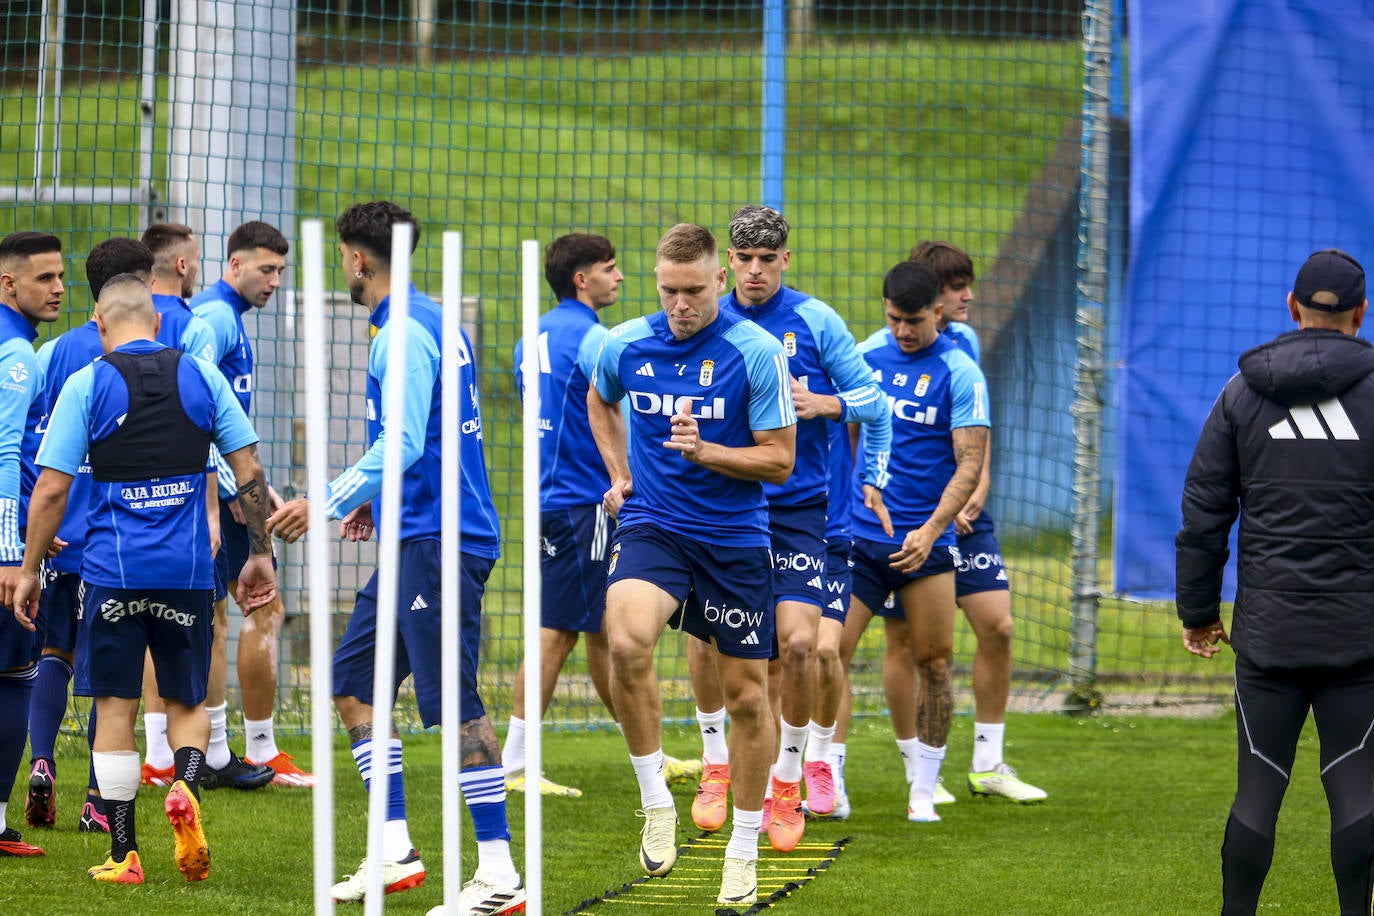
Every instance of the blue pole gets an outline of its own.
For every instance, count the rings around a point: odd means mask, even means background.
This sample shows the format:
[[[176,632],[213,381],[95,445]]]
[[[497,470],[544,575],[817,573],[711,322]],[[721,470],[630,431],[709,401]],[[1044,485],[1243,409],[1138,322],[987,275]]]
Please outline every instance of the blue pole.
[[[764,57],[761,146],[762,164],[762,203],[782,213],[784,196],[784,169],[786,114],[786,82],[785,65],[786,43],[786,0],[764,0]]]

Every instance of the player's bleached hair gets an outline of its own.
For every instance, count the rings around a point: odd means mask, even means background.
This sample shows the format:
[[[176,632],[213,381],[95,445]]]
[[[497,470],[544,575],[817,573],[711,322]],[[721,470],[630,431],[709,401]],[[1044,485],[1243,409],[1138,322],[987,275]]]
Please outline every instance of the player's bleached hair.
[[[777,211],[769,207],[751,204],[739,208],[732,217],[729,226],[730,247],[737,250],[746,249],[758,249],[781,250],[786,248],[790,228],[786,219]]]
[[[940,292],[940,283],[934,271],[919,262],[908,260],[895,265],[884,278],[882,294],[895,308],[906,314],[916,314],[932,306]]]
[[[156,312],[149,287],[140,277],[132,273],[120,273],[106,280],[96,302],[95,310],[107,324],[121,325],[131,322],[141,322],[152,326],[156,324]]]
[[[172,270],[175,260],[182,254],[184,247],[193,239],[194,233],[191,227],[183,224],[171,223],[159,223],[148,226],[140,240],[154,255],[154,269],[160,274],[164,274]]]
[[[98,243],[87,256],[85,271],[92,298],[98,300],[104,286],[114,277],[121,274],[133,274],[146,279],[151,272],[154,264],[154,255],[146,245],[136,239],[125,237],[114,237]]]
[[[254,220],[239,226],[229,237],[227,244],[227,254],[231,257],[236,253],[244,253],[251,252],[258,248],[262,248],[284,257],[289,252],[289,242],[277,228],[265,222]]]
[[[942,287],[971,284],[975,279],[973,260],[967,252],[951,243],[927,240],[920,242],[911,249],[909,260],[923,264],[934,271]]]
[[[544,275],[553,292],[561,299],[573,299],[578,295],[573,279],[576,273],[598,263],[614,260],[616,256],[614,247],[608,239],[599,235],[583,233],[573,233],[556,238],[545,250]]]
[[[352,248],[363,248],[382,264],[390,265],[392,238],[392,228],[399,223],[410,223],[413,227],[411,251],[416,251],[421,231],[418,221],[409,211],[390,201],[374,201],[352,205],[340,215],[336,223],[336,229],[342,242]]]
[[[26,260],[36,254],[61,253],[62,248],[60,239],[54,235],[33,231],[20,231],[9,234],[0,240],[0,270],[11,271],[19,268],[18,262]]]
[[[668,230],[661,239],[657,247],[656,256],[658,260],[679,263],[692,263],[707,257],[718,258],[718,250],[716,239],[709,229],[696,224],[680,223]]]

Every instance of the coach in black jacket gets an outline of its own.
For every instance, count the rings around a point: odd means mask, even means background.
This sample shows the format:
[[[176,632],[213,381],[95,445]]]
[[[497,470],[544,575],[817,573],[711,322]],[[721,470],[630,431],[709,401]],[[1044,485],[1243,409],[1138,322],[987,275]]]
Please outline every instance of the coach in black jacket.
[[[1342,913],[1369,916],[1374,885],[1374,552],[1374,346],[1356,336],[1367,310],[1364,269],[1349,255],[1335,249],[1315,252],[1301,268],[1286,302],[1299,327],[1245,353],[1207,419],[1188,470],[1183,497],[1183,526],[1177,537],[1177,610],[1187,651],[1209,659],[1229,642],[1236,653],[1236,708],[1238,728],[1238,785],[1222,848],[1223,914],[1254,913],[1273,854],[1275,824],[1309,707],[1314,713],[1320,741],[1321,773],[1331,813],[1331,856]],[[1239,513],[1238,588],[1229,638],[1219,608],[1229,532]]]

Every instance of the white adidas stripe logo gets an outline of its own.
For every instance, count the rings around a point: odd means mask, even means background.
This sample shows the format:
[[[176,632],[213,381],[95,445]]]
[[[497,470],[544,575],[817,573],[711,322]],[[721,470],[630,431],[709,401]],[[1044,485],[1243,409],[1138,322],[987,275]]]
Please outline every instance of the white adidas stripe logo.
[[[1360,438],[1339,400],[1332,398],[1312,406],[1293,407],[1289,411],[1289,417],[1270,426],[1268,430],[1270,438],[1284,440],[1302,439],[1311,440],[1337,440],[1356,441]]]
[[[417,596],[410,606],[410,611],[416,611],[428,608],[429,606],[422,596]]]
[[[742,640],[742,644],[747,645],[759,645],[760,641],[756,632],[751,630]]]
[[[640,367],[640,368],[636,370],[635,374],[640,376],[655,377],[655,373],[651,364],[647,362]]]

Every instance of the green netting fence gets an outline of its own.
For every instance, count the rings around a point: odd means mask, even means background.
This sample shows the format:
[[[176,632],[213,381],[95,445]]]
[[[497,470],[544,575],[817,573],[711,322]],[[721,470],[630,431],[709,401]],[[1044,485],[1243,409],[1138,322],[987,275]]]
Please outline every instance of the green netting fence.
[[[1112,578],[1096,542],[1074,544],[1073,531],[1110,531],[1110,447],[1098,444],[1087,475],[1075,471],[1077,377],[1086,358],[1102,384],[1085,395],[1110,405],[1110,372],[1078,348],[1080,262],[1101,271],[1123,248],[1124,128],[1100,95],[1102,55],[1085,46],[1085,22],[1111,23],[1110,4],[1060,0],[874,3],[795,0],[790,7],[731,3],[536,3],[343,0],[333,5],[243,0],[32,0],[3,6],[0,143],[0,231],[35,228],[57,233],[67,246],[70,283],[64,326],[86,320],[90,303],[81,262],[94,243],[167,219],[193,225],[203,244],[202,283],[219,277],[227,233],[246,219],[267,219],[296,240],[302,218],[332,219],[356,200],[392,198],[418,215],[423,232],[415,264],[417,285],[438,296],[442,230],[464,233],[464,318],[480,352],[488,457],[507,544],[487,590],[483,675],[494,720],[505,721],[511,681],[522,654],[520,429],[512,349],[519,331],[519,242],[585,230],[610,237],[626,277],[611,323],[658,308],[651,272],[654,243],[669,225],[702,222],[723,237],[730,214],[745,202],[778,205],[792,222],[790,283],[834,305],[860,340],[881,324],[880,278],[922,238],[952,241],[973,253],[979,273],[971,321],[981,334],[995,425],[991,509],[998,521],[1017,614],[1015,706],[1057,710],[1075,696],[1137,706],[1215,700],[1226,686],[1190,678],[1170,605],[1128,604],[1097,593]],[[304,491],[297,294],[286,289],[248,324],[259,356],[254,407],[271,479],[287,495]],[[360,387],[367,346],[365,315],[339,294],[333,310],[331,461],[336,472],[364,449]],[[305,618],[295,615],[284,631],[279,724],[309,724]],[[574,728],[606,722],[578,649],[560,684],[549,721]],[[692,709],[682,638],[671,634],[662,645],[666,716],[687,719]],[[881,713],[881,634],[874,628],[855,661],[855,708]],[[338,630],[375,558],[371,547],[338,545]],[[287,608],[294,616],[303,606],[303,547],[280,550]],[[972,638],[961,620],[955,653],[961,702],[967,710]],[[1089,181],[1098,224],[1079,219],[1084,174]],[[327,251],[328,286],[344,289],[335,251]]]

